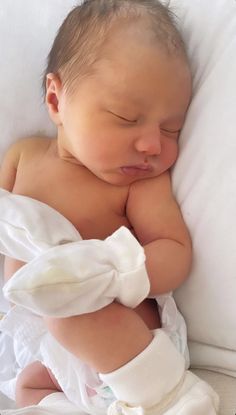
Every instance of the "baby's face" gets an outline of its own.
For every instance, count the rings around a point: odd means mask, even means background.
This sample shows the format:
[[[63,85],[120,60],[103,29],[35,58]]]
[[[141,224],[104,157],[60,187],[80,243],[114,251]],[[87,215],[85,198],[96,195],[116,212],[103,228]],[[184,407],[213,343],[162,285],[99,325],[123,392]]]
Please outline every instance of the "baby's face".
[[[78,88],[71,98],[66,93],[62,94],[59,104],[61,124],[59,128],[58,143],[64,150],[72,156],[74,161],[86,167],[98,177],[109,183],[117,185],[126,185],[141,179],[158,176],[172,166],[177,158],[179,133],[184,121],[191,94],[191,78],[187,64],[179,57],[170,56],[158,46],[142,45],[135,42],[118,39],[118,44],[109,50],[107,56],[99,61],[93,75],[84,79],[78,83]]]

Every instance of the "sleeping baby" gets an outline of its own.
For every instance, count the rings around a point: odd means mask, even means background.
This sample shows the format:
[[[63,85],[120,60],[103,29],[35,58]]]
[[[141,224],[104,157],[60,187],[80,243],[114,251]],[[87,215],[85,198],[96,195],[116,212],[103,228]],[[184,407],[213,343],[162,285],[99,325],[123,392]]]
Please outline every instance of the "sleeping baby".
[[[53,138],[32,137],[21,140],[10,147],[1,166],[0,177],[2,204],[1,217],[8,215],[10,202],[19,213],[27,231],[17,236],[28,239],[12,250],[5,248],[5,292],[22,280],[44,285],[44,291],[36,290],[22,296],[8,296],[15,305],[1,323],[16,338],[16,330],[22,329],[27,356],[17,377],[15,394],[18,407],[40,404],[50,394],[63,391],[72,404],[88,413],[115,414],[158,414],[217,414],[217,397],[210,387],[187,370],[188,360],[185,325],[170,293],[184,282],[188,275],[191,263],[191,241],[179,208],[172,193],[169,169],[175,163],[178,153],[178,139],[191,97],[191,75],[183,43],[169,10],[156,0],[86,0],[71,11],[60,28],[50,51],[44,80],[45,100],[50,117],[57,127],[57,136]],[[40,233],[33,256],[13,253],[26,249],[28,241],[39,228]],[[60,238],[51,243],[53,230],[52,223]],[[29,336],[40,339],[33,349]],[[5,221],[5,235],[9,237],[9,221]],[[30,213],[34,219],[30,225],[26,215]],[[1,231],[1,248],[4,244],[4,231]],[[46,242],[44,248],[37,248],[44,238]]]

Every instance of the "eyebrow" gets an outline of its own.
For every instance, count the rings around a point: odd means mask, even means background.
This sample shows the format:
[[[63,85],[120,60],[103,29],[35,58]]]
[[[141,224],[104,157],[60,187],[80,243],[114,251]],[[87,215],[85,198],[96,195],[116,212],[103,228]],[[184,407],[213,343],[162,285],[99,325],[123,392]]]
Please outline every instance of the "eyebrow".
[[[103,88],[107,91],[106,95],[109,100],[112,101],[117,102],[118,99],[122,100],[122,101],[131,103],[133,106],[140,107],[140,106],[142,102],[142,98],[138,99],[140,98],[135,97],[128,92],[123,89],[123,91],[120,90],[122,89],[118,86],[117,88],[110,84],[109,83],[106,79],[100,79],[99,82],[102,88]]]
[[[109,93],[109,99],[115,102],[117,102],[118,99],[122,100],[126,105],[126,101],[129,105],[131,104],[134,106],[138,107],[141,105],[142,99],[137,98],[132,95],[127,91],[122,91],[124,92],[118,91],[112,91],[112,89]]]

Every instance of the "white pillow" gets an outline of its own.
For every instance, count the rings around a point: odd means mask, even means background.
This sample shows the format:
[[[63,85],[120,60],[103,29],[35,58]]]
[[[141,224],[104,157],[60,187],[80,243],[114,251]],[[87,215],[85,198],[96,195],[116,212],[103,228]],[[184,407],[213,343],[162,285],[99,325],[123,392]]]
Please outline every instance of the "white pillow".
[[[26,0],[14,1],[16,0],[0,0],[0,47],[1,55],[0,78],[0,129],[1,133],[0,146],[0,163],[3,155],[9,144],[23,137],[35,134],[52,136],[55,131],[54,127],[49,118],[43,100],[43,93],[41,87],[42,79],[42,75],[45,68],[47,56],[54,38],[56,32],[64,17],[75,4],[80,2],[73,0],[42,0],[38,1]]]
[[[236,376],[236,215],[236,0],[214,0],[214,5],[211,1],[201,0],[171,0],[171,4],[180,18],[180,25],[186,42],[194,77],[194,95],[181,138],[181,147],[180,156],[173,173],[174,189],[192,236],[194,255],[193,267],[189,280],[177,291],[175,296],[178,305],[187,321],[191,362],[192,366],[207,367]]]
[[[205,0],[170,0],[170,4],[180,19],[183,35],[186,41],[194,76],[194,96],[181,139],[181,153],[173,173],[173,185],[192,235],[194,251],[194,263],[190,278],[176,294],[177,302],[187,321],[189,334],[192,365],[209,367],[236,375],[236,307],[235,303],[236,281],[236,226],[234,218],[236,209],[236,165],[235,161],[236,145],[236,0],[214,0],[214,4]],[[78,4],[77,0],[43,0],[39,1],[25,0],[0,0],[0,46],[1,54],[0,77],[0,129],[1,133],[0,148],[0,161],[8,145],[22,136],[38,133],[51,136],[55,130],[49,119],[43,104],[40,79],[45,65],[46,58],[56,31],[62,20],[74,4]]]

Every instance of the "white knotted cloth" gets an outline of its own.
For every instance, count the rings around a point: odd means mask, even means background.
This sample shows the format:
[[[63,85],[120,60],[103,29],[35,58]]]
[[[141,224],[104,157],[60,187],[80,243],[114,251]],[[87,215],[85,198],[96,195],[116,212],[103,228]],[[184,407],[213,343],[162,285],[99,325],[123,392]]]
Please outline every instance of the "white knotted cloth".
[[[133,309],[149,295],[150,285],[145,265],[145,254],[143,248],[129,230],[123,226],[104,240],[83,240],[78,232],[70,222],[54,209],[43,203],[27,197],[10,193],[0,188],[0,253],[24,261],[28,263],[17,271],[14,275],[5,285],[3,291],[6,298],[17,305],[21,305],[39,315],[45,316],[66,317],[96,311],[106,306],[115,300]]]

